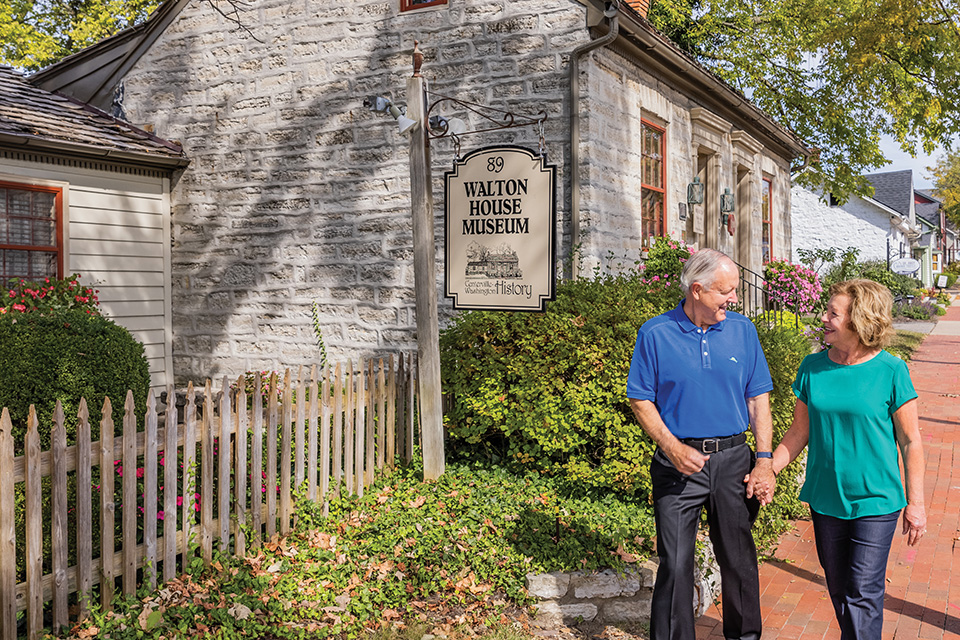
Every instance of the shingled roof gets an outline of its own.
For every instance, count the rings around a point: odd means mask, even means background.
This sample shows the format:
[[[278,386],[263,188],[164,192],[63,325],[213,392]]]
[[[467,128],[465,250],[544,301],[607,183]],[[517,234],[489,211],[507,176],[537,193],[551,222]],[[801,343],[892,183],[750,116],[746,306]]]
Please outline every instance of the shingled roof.
[[[873,199],[891,208],[906,218],[910,213],[910,204],[913,199],[913,193],[912,170],[899,171],[871,174],[863,176],[871,183],[875,191]]]
[[[186,166],[188,162],[180,145],[160,138],[121,120],[115,118],[94,107],[64,95],[49,92],[31,85],[15,69],[0,65],[0,147],[13,148],[115,161],[122,163],[171,168]]]

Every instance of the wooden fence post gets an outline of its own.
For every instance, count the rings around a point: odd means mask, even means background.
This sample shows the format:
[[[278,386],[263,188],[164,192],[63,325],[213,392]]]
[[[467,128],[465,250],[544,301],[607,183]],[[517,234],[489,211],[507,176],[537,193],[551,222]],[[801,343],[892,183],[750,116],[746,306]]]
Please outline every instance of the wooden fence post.
[[[267,489],[266,493],[267,515],[266,531],[268,536],[273,536],[277,531],[277,457],[278,445],[277,441],[278,429],[278,409],[277,386],[278,382],[276,372],[272,372],[269,379],[269,390],[268,413],[266,433],[266,455]]]
[[[331,468],[331,406],[330,389],[331,385],[329,364],[325,364],[323,371],[323,384],[321,394],[321,424],[320,439],[323,444],[320,455],[320,498],[323,502],[323,516],[328,515],[328,496]]]
[[[365,418],[365,386],[364,361],[360,358],[356,379],[355,428],[355,446],[354,450],[355,458],[354,465],[356,488],[356,494],[362,498],[364,491],[364,484],[365,480],[364,467]]]
[[[16,640],[17,633],[16,614],[16,548],[14,502],[14,446],[11,421],[8,410],[4,407],[0,416],[0,640]]]
[[[102,415],[100,427],[100,447],[101,491],[100,506],[101,538],[100,561],[101,577],[100,581],[101,607],[105,612],[111,610],[111,605],[114,594],[115,580],[115,518],[116,505],[115,500],[115,475],[114,422],[112,416],[112,404],[109,397],[105,397],[102,409]]]
[[[51,474],[51,538],[53,589],[53,630],[55,634],[69,624],[67,571],[68,565],[67,486],[66,433],[62,403],[58,399],[55,406],[54,422],[51,438],[52,465]]]
[[[256,373],[252,400],[253,412],[251,464],[251,503],[252,515],[251,522],[254,538],[251,542],[254,547],[259,547],[262,541],[262,525],[263,519],[262,512],[264,483],[263,464],[263,427],[262,384],[261,373]]]
[[[167,391],[167,402],[165,418],[163,466],[164,487],[163,530],[164,544],[163,567],[163,581],[167,582],[176,575],[177,530],[177,507],[176,503],[178,479],[178,462],[179,458],[177,449],[178,429],[178,414],[176,406],[176,394],[173,386],[169,385]],[[183,525],[184,539],[186,539],[187,524],[185,520]],[[184,467],[184,480],[188,471]]]
[[[158,455],[158,420],[155,394],[152,389],[148,392],[145,422],[144,445],[144,478],[143,535],[145,558],[144,576],[151,590],[156,587],[158,566],[157,561],[158,555],[157,551]]]
[[[123,593],[132,597],[136,592],[137,553],[136,549],[137,525],[137,489],[136,485],[137,453],[137,429],[134,400],[132,391],[128,390],[126,399],[123,425],[122,486],[122,529],[123,551],[122,559],[123,573]]]
[[[92,585],[92,531],[93,527],[92,506],[92,471],[93,459],[88,405],[85,398],[81,398],[78,411],[77,446],[77,472],[76,477],[77,487],[76,496],[77,504],[76,508],[77,562],[78,620],[83,621],[89,613]]]
[[[317,382],[317,368],[314,364],[311,370],[311,376],[307,401],[310,407],[308,422],[308,461],[307,465],[308,485],[308,491],[307,496],[310,501],[317,501],[318,446],[318,432],[319,402]],[[325,443],[325,447],[329,447],[329,443]]]
[[[196,418],[195,391],[192,381],[187,386],[187,396],[184,411],[184,436],[182,505],[181,505],[183,526],[182,543],[182,570],[186,572],[192,560],[193,551],[190,545],[190,540],[195,528],[195,512],[197,479],[196,458]]]
[[[225,554],[229,552],[231,500],[230,484],[232,457],[230,430],[232,423],[231,401],[228,378],[224,375],[222,379],[221,388],[219,419],[218,452],[219,471],[217,483],[218,503],[218,516],[220,551]]]
[[[27,431],[25,437],[25,511],[26,517],[25,530],[26,534],[25,557],[27,592],[27,631],[29,640],[38,638],[43,626],[42,571],[42,510],[40,444],[38,430],[38,421],[34,405],[30,405]]]
[[[291,482],[292,432],[292,387],[290,370],[286,369],[284,379],[283,401],[281,429],[280,464],[280,535],[286,535],[291,531],[292,505]]]
[[[247,442],[248,420],[245,380],[242,375],[237,382],[237,388],[235,408],[235,466],[234,470],[235,484],[234,505],[237,518],[237,524],[235,538],[235,554],[239,557],[243,557],[246,553],[246,541],[244,529],[246,521],[247,464]],[[251,489],[255,485],[251,483]]]

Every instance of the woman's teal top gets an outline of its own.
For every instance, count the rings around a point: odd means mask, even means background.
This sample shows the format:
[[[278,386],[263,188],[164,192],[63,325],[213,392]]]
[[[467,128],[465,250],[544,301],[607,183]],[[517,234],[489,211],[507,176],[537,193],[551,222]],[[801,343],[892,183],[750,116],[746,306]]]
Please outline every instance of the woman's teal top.
[[[802,362],[793,385],[794,394],[807,405],[809,416],[809,437],[806,479],[799,497],[817,513],[844,519],[890,514],[906,505],[900,473],[893,415],[900,406],[917,396],[906,363],[884,350],[867,362],[853,365],[841,365],[833,362],[825,350],[806,357]]]

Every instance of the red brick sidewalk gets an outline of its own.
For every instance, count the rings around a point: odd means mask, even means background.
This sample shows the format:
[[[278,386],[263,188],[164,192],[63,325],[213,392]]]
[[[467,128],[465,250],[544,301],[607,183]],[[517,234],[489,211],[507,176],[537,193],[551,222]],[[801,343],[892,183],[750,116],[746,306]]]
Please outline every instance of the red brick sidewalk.
[[[960,368],[960,329],[960,309],[960,298],[940,320],[952,324],[944,324],[926,338],[910,363],[911,377],[919,395],[920,426],[923,434],[927,462],[925,488],[929,531],[918,547],[908,548],[902,535],[895,536],[888,565],[883,634],[884,640],[943,639],[960,639],[960,540]],[[814,546],[812,526],[809,521],[798,521],[796,529],[783,536],[775,557],[760,566],[761,602],[764,619],[764,639],[838,640],[839,632]],[[723,638],[720,612],[721,604],[710,608],[697,624],[697,639]]]

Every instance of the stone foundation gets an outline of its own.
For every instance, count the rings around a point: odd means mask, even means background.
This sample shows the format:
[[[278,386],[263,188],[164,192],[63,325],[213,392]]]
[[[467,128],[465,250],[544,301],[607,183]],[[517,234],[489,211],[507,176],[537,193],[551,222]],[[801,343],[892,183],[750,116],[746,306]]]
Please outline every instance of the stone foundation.
[[[528,574],[526,584],[529,594],[541,601],[537,606],[537,619],[546,626],[572,625],[582,622],[596,622],[608,624],[628,624],[649,623],[653,588],[656,577],[657,561],[652,559],[628,569],[621,574],[609,569],[590,572],[555,572],[543,574]],[[719,572],[709,543],[698,549],[698,572],[692,606],[696,617],[700,617],[720,594]]]

